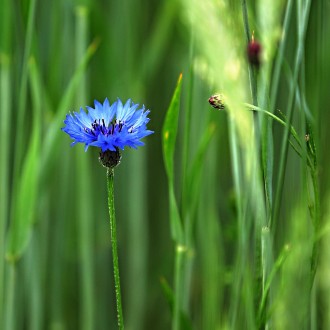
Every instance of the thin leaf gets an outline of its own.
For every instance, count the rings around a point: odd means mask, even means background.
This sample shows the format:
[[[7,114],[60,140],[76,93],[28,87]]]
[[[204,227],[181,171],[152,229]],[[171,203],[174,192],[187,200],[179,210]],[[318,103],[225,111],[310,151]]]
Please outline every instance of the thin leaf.
[[[29,64],[29,76],[32,89],[33,111],[33,121],[32,134],[25,159],[23,163],[23,168],[18,181],[17,198],[14,202],[13,219],[10,225],[8,236],[8,242],[6,255],[7,259],[13,261],[18,259],[24,252],[29,240],[32,226],[34,222],[38,193],[40,161],[41,137],[41,118],[40,114],[41,110],[41,96],[38,87],[37,71],[35,61],[31,60]]]
[[[190,168],[188,179],[189,187],[188,191],[189,195],[189,200],[192,206],[196,206],[198,205],[197,201],[200,196],[200,191],[201,191],[200,187],[203,165],[205,162],[206,153],[211,140],[214,135],[215,129],[215,125],[211,123],[207,129],[205,130],[198,147],[196,156],[192,163],[191,170]]]
[[[260,324],[266,321],[262,318],[265,317],[267,299],[272,282],[275,277],[275,276],[279,271],[283,265],[286,259],[290,252],[290,247],[289,245],[285,245],[282,249],[282,250],[274,264],[269,275],[264,288],[261,301],[258,312],[258,317]]]
[[[180,100],[182,80],[182,74],[180,74],[169,108],[168,108],[163,127],[162,134],[163,155],[168,181],[169,192],[170,214],[171,231],[172,237],[175,241],[180,242],[182,241],[182,226],[178,209],[175,196],[174,187],[174,154],[178,125],[179,114],[180,104]]]
[[[56,157],[59,147],[60,146],[56,143],[58,139],[60,133],[60,129],[63,124],[64,117],[67,112],[70,105],[73,100],[78,87],[84,73],[87,65],[89,61],[96,51],[99,44],[99,39],[93,41],[91,45],[88,48],[85,54],[73,75],[69,83],[65,93],[62,98],[58,107],[57,113],[47,131],[44,142],[41,162],[42,180],[46,176],[49,171],[51,167],[52,161]]]
[[[163,276],[160,280],[161,285],[163,293],[168,303],[172,313],[173,313],[174,301],[174,293],[166,279]],[[180,314],[180,321],[181,329],[184,330],[191,330],[192,326],[190,321],[188,317],[185,313],[181,311]]]

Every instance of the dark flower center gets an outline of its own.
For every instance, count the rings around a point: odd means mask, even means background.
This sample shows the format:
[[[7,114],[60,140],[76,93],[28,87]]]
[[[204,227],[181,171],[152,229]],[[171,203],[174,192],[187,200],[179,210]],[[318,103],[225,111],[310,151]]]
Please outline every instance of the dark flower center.
[[[124,125],[124,123],[120,121],[113,121],[108,124],[110,125],[106,125],[104,119],[101,119],[97,120],[93,120],[95,121],[91,124],[92,128],[84,128],[85,132],[91,134],[96,137],[100,134],[107,136],[112,135],[116,132],[121,132]]]

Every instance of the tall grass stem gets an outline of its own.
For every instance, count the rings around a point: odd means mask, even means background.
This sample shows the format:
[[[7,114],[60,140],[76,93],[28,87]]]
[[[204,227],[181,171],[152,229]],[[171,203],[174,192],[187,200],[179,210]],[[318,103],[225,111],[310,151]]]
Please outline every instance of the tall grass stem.
[[[190,41],[189,60],[190,66],[189,64],[188,97],[188,102],[185,113],[185,115],[183,145],[182,162],[182,176],[183,180],[182,185],[182,214],[185,242],[188,252],[193,248],[193,239],[192,235],[193,223],[192,206],[189,202],[188,197],[189,184],[190,184],[188,176],[190,153],[189,154],[190,146],[191,125],[194,93],[193,95],[194,85],[194,72],[193,68],[194,48],[194,35],[192,30],[191,32]],[[184,254],[184,269],[182,273],[183,279],[181,279],[183,286],[183,293],[182,306],[184,310],[188,310],[190,294],[193,260],[190,252]]]
[[[1,151],[0,172],[1,183],[0,188],[0,320],[4,320],[3,319],[4,276],[5,270],[5,234],[9,213],[8,207],[10,190],[9,189],[9,175],[10,153],[10,138],[9,138],[11,114],[10,107],[11,109],[11,90],[10,67],[9,59],[2,54],[0,77],[0,110],[0,147]]]
[[[256,70],[250,62],[249,64],[249,76],[251,92],[252,100],[254,105],[258,107],[257,92],[257,79]],[[248,14],[246,0],[241,0],[243,18],[244,28],[246,36],[247,43],[248,45],[251,41],[251,34],[249,24]],[[254,117],[257,118],[257,114],[254,114]]]
[[[15,329],[15,297],[16,275],[16,262],[10,262],[7,267],[8,282],[7,283],[7,293],[6,291],[7,302],[5,308],[5,325],[4,329],[7,330],[11,330]]]
[[[17,121],[17,134],[15,142],[14,167],[14,176],[13,174],[14,182],[19,176],[18,174],[20,169],[21,163],[23,156],[24,145],[25,145],[23,141],[24,137],[24,123],[26,108],[27,91],[28,75],[28,59],[29,59],[32,46],[33,32],[33,28],[35,16],[37,0],[31,0],[29,4],[29,9],[27,25],[25,38],[24,53],[21,76],[20,86],[19,91]],[[15,189],[15,182],[14,184],[13,184]]]
[[[93,229],[92,198],[91,193],[92,189],[91,178],[89,174],[91,172],[89,158],[77,148],[76,161],[77,170],[76,170],[78,198],[77,209],[78,221],[77,225],[79,234],[79,251],[81,259],[81,291],[82,295],[80,316],[81,328],[85,330],[92,330],[94,326],[95,303],[94,294],[94,279],[93,248],[94,244],[93,239],[94,230]],[[78,68],[81,61],[84,57],[88,44],[88,8],[81,5],[76,8],[76,64]],[[76,104],[86,104],[88,96],[87,81],[87,76],[85,72],[82,76],[77,92],[76,99]]]
[[[298,36],[298,45],[296,53],[295,60],[293,75],[291,83],[287,106],[287,126],[283,135],[282,142],[280,157],[280,161],[276,188],[275,203],[274,202],[273,216],[271,220],[270,227],[277,224],[273,222],[278,220],[284,182],[285,172],[285,167],[287,159],[288,144],[290,128],[295,100],[296,91],[300,69],[301,62],[303,57],[303,53],[305,44],[304,42],[308,21],[309,15],[309,11],[311,2],[312,1],[308,0],[305,5],[304,12],[301,23],[301,27],[300,32]]]
[[[274,71],[272,78],[271,88],[270,93],[270,112],[274,112],[275,108],[275,104],[276,98],[278,91],[280,76],[282,66],[284,57],[284,53],[286,45],[287,39],[289,35],[288,33],[284,33],[279,46],[278,53],[275,60]],[[291,14],[292,10],[293,0],[288,0],[286,7],[283,25],[283,31],[288,31],[289,29],[289,23],[290,25],[292,15]]]
[[[182,304],[183,282],[182,284],[183,276],[183,264],[184,266],[183,259],[183,254],[185,253],[186,247],[183,246],[179,244],[177,244],[175,252],[174,279],[174,302],[173,311],[172,326],[172,330],[179,330],[181,329],[180,318],[180,312]]]
[[[265,263],[266,265],[266,256],[262,257],[262,223],[264,219],[261,219],[261,215],[257,215],[255,218],[255,266],[255,288],[256,286],[255,296],[256,312],[263,293],[263,283],[265,282],[266,270]],[[255,145],[254,156],[253,161],[256,167],[255,184],[259,186],[259,175],[261,176],[261,168],[261,163],[259,158],[260,134],[259,121],[257,112],[253,111],[254,129],[254,139]],[[249,61],[248,67],[249,69],[249,78],[253,105],[258,106],[257,76],[256,67]],[[249,45],[251,41],[251,37],[246,0],[241,0],[243,20],[247,43]],[[260,191],[257,186],[253,193],[251,190],[251,193],[258,197],[256,191]],[[261,199],[258,203],[262,203]]]

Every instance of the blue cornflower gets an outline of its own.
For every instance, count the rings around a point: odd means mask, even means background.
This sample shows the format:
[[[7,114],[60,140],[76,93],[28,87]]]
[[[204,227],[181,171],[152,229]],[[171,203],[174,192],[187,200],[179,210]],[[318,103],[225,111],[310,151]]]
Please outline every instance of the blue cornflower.
[[[146,126],[150,119],[147,116],[150,111],[145,111],[145,106],[138,110],[139,104],[134,104],[130,99],[123,105],[120,98],[111,105],[106,97],[103,104],[94,100],[95,109],[87,106],[88,114],[81,108],[79,113],[75,112],[67,115],[64,121],[65,126],[61,129],[68,134],[74,141],[72,145],[80,142],[85,144],[85,152],[90,145],[101,148],[103,154],[107,151],[118,152],[126,146],[134,148],[145,144],[139,140],[153,133],[153,131],[147,130]]]

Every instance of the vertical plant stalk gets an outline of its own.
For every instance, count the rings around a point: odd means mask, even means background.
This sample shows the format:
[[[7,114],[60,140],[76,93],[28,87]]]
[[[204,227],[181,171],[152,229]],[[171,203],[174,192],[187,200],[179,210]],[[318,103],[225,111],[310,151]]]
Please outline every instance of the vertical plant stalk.
[[[7,302],[5,308],[5,324],[4,329],[6,330],[10,330],[15,329],[15,312],[14,314],[15,306],[15,294],[16,266],[16,262],[10,262],[7,267],[8,281],[7,287],[6,298]]]
[[[183,286],[182,295],[182,307],[184,311],[188,312],[189,308],[190,293],[192,273],[193,261],[192,253],[188,253],[193,247],[193,240],[192,229],[193,231],[192,207],[189,202],[187,197],[189,188],[188,169],[190,150],[191,120],[192,116],[193,100],[194,78],[193,60],[194,54],[194,37],[193,30],[191,30],[190,42],[189,59],[190,64],[189,69],[188,101],[188,106],[185,112],[185,122],[183,143],[182,164],[183,190],[182,188],[182,217],[184,225],[184,230],[185,242],[188,251],[185,253],[183,263],[182,277],[181,282]],[[176,251],[179,255],[183,252]]]
[[[312,179],[314,194],[314,238],[312,251],[311,264],[311,270],[310,289],[312,290],[313,285],[316,272],[318,264],[319,250],[319,236],[318,238],[320,227],[320,203],[319,186],[317,168],[316,164],[315,163],[315,168],[312,172],[311,177],[312,175]]]
[[[1,107],[0,116],[0,147],[1,151],[0,174],[1,179],[0,192],[0,298],[0,321],[3,320],[3,315],[4,311],[3,306],[4,302],[2,298],[4,295],[5,283],[4,285],[5,261],[5,244],[6,228],[8,221],[9,211],[8,207],[9,203],[9,199],[8,197],[10,193],[9,185],[10,157],[10,138],[9,138],[11,114],[11,97],[12,93],[11,89],[10,68],[10,60],[3,53],[0,65],[0,109]],[[1,321],[0,322],[0,328],[2,325]]]
[[[183,229],[176,201],[174,189],[174,151],[177,132],[180,106],[180,100],[182,80],[182,74],[180,74],[171,102],[166,115],[162,131],[163,137],[162,146],[163,144],[163,150],[164,162],[168,180],[170,214],[171,237],[176,243],[175,259],[174,272],[174,298],[172,318],[172,330],[180,330],[180,311],[182,304],[181,298],[182,296],[182,253],[185,249]]]
[[[16,128],[17,127],[15,143],[14,161],[13,170],[14,185],[13,193],[13,197],[15,196],[15,192],[16,180],[19,176],[20,169],[23,156],[24,146],[24,124],[25,126],[24,120],[26,111],[26,107],[28,75],[28,61],[30,54],[32,46],[33,32],[33,27],[35,19],[36,6],[37,0],[31,0],[29,4],[29,9],[27,25],[26,30],[25,40],[23,61],[21,74],[21,78],[19,90],[18,107]]]
[[[315,140],[320,147],[320,139],[321,135],[319,130],[319,134],[312,134],[312,141],[309,140],[308,150],[314,155],[314,168],[312,172],[311,171],[314,193],[314,238],[312,254],[311,269],[311,291],[313,288],[314,280],[318,265],[320,245],[320,237],[319,239],[321,224],[321,202],[319,180],[318,153],[316,149]],[[323,40],[326,40],[326,31],[323,26],[324,20],[320,18],[316,31],[316,51],[315,55],[317,59],[322,58],[325,53],[325,48]],[[324,70],[320,61],[315,69],[316,74],[316,78],[319,82],[320,86],[326,86],[324,79]],[[320,98],[316,98],[315,109],[320,109],[314,113],[315,119],[315,123],[320,122],[320,117],[322,115]],[[325,17],[325,11],[326,5],[324,1],[318,2],[317,14],[319,18]],[[318,130],[315,126],[314,131],[317,132]],[[311,124],[310,126],[309,130],[311,130]],[[303,80],[303,81],[305,85],[305,80]],[[309,143],[312,142],[312,145]]]
[[[79,235],[79,252],[81,260],[80,264],[81,276],[81,290],[80,321],[82,330],[92,330],[95,326],[95,305],[94,282],[93,251],[93,240],[94,236],[92,220],[92,210],[93,208],[91,194],[92,188],[91,177],[87,176],[84,180],[81,180],[85,173],[91,173],[89,159],[79,150],[77,150],[76,157],[76,174],[78,179],[77,183],[78,193],[78,199],[81,203],[77,203],[77,211],[78,219],[77,227]],[[76,22],[76,57],[77,69],[87,49],[88,29],[89,25],[88,8],[82,5],[78,5],[75,10]],[[85,103],[88,96],[87,79],[87,75],[85,72],[81,77],[76,96],[77,104],[81,103]]]
[[[252,64],[250,62],[249,65],[249,76],[251,92],[253,104],[258,107],[257,94],[257,81],[256,72]],[[249,44],[251,40],[251,35],[249,26],[247,9],[246,0],[241,0],[243,19],[244,27],[246,36],[247,44]],[[254,118],[256,118],[256,113],[254,113]],[[256,119],[255,120],[255,125],[256,123]],[[257,128],[256,126],[255,129]]]
[[[9,217],[10,175],[10,165],[11,145],[10,132],[11,128],[10,124],[11,120],[11,114],[12,86],[11,75],[12,71],[11,56],[12,23],[12,19],[11,4],[9,0],[3,0],[1,7],[2,17],[0,25],[1,26],[0,39],[0,125],[0,148],[1,152],[0,169],[0,176],[1,180],[0,191],[0,328],[4,328],[5,310],[6,306],[4,303],[5,290],[7,283],[5,285],[5,271],[6,267],[5,262],[5,257],[6,229]]]
[[[183,279],[184,271],[183,273],[184,261],[184,255],[183,255],[186,251],[186,247],[178,243],[176,246],[175,254],[175,258],[174,281],[174,300],[173,309],[172,326],[172,330],[181,330],[181,324],[180,313],[182,304],[183,292]]]
[[[286,128],[283,136],[281,150],[280,159],[276,189],[275,204],[274,202],[273,215],[270,224],[271,229],[273,226],[276,233],[276,228],[277,222],[273,223],[279,218],[280,206],[281,202],[285,176],[285,168],[287,160],[287,156],[289,135],[289,128],[291,124],[295,102],[295,98],[297,85],[303,56],[304,52],[305,43],[305,39],[309,17],[309,13],[311,2],[310,0],[307,0],[305,5],[303,17],[301,19],[301,27],[298,36],[298,40],[296,53],[294,67],[293,75],[287,105],[287,114],[286,112],[287,122],[288,126]]]
[[[255,311],[258,312],[258,307],[262,298],[265,280],[266,275],[266,259],[262,257],[263,253],[262,236],[262,220],[261,215],[256,216],[255,227],[256,232],[255,239],[255,307]],[[249,76],[252,100],[254,106],[258,106],[257,87],[257,79],[256,70],[250,62],[249,65]],[[255,153],[254,157],[255,165],[262,164],[259,160],[259,154],[258,156],[260,141],[260,133],[258,117],[257,116],[257,112],[254,112],[253,115],[254,125],[255,149]],[[247,43],[248,45],[251,41],[251,35],[249,25],[247,7],[246,0],[241,0],[243,20]],[[259,182],[258,174],[256,174],[255,181],[257,185]]]
[[[107,168],[107,181],[108,199],[108,203],[110,223],[111,238],[112,252],[114,273],[115,289],[116,301],[117,311],[118,329],[123,330],[124,329],[121,294],[120,283],[119,269],[118,260],[117,244],[116,223],[115,216],[114,193],[114,168]]]

